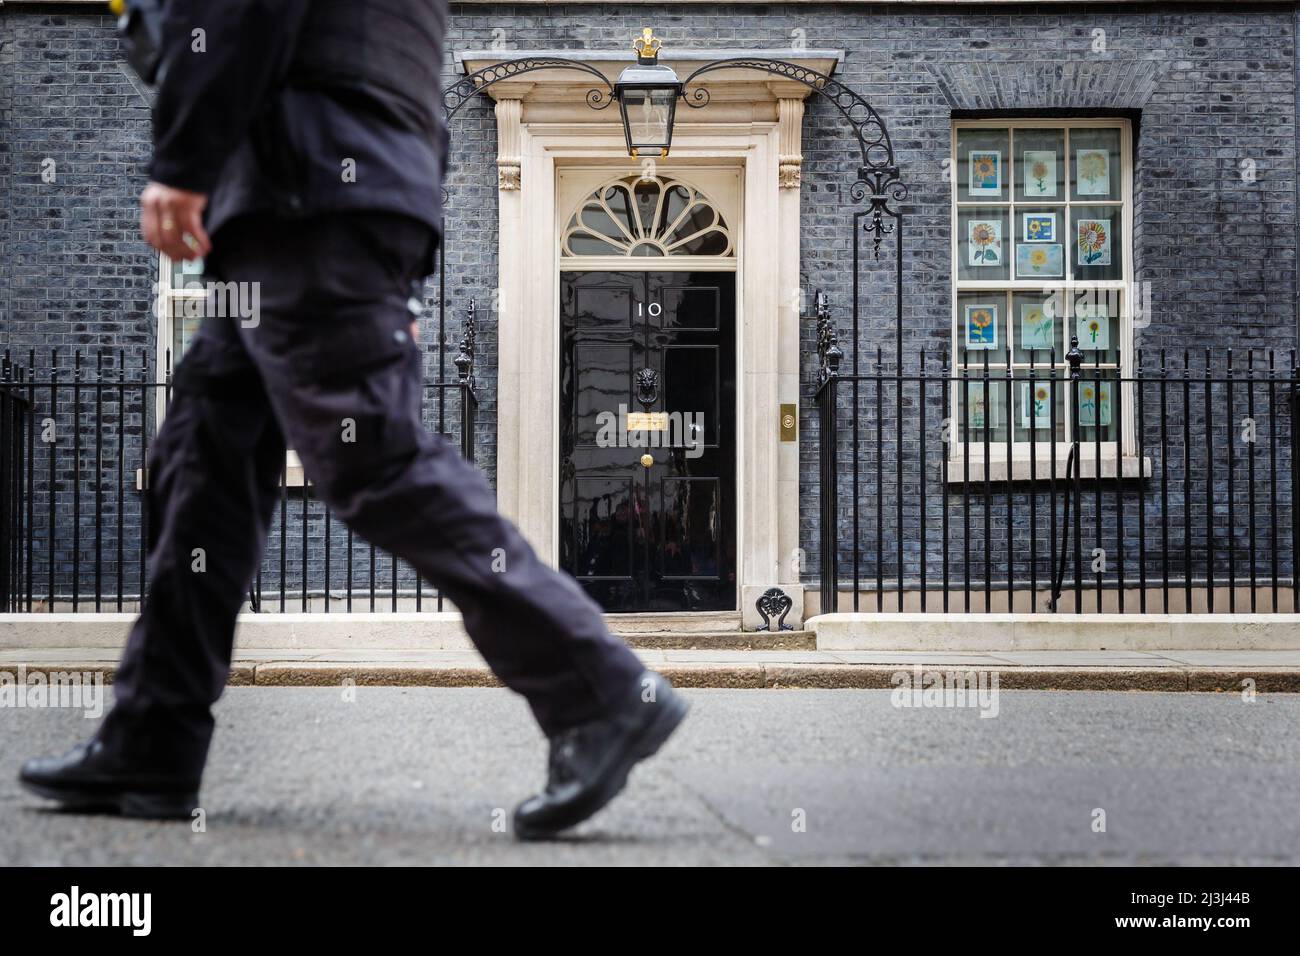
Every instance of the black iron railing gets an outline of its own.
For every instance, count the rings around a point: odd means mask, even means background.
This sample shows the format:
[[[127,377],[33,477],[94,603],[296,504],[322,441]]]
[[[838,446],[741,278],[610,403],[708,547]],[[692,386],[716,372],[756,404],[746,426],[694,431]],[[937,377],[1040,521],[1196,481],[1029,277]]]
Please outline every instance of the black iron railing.
[[[1293,423],[1299,378],[1293,353],[1255,352],[1116,356],[1112,368],[1087,362],[1075,343],[1068,355],[1030,352],[1019,367],[997,352],[953,366],[944,356],[918,356],[913,367],[860,355],[860,374],[840,375],[843,357],[823,302],[819,301],[820,380],[815,388],[819,430],[821,611],[884,611],[1193,613],[1300,611],[1294,576],[1298,517]]]
[[[22,612],[136,611],[148,580],[148,514],[144,504],[149,447],[171,399],[170,359],[157,374],[151,351],[102,351],[89,356],[80,352],[54,350],[40,357],[30,351],[20,363],[6,351],[0,370],[0,610]],[[409,567],[358,538],[339,523],[294,466],[291,454],[281,481],[280,500],[263,560],[248,597],[251,610],[307,611],[442,610],[444,599]],[[473,382],[472,320],[455,361],[457,380],[425,382],[425,425],[454,441],[468,459],[474,460],[476,398]]]
[[[28,504],[24,493],[30,460],[27,455],[30,424],[29,403],[21,394],[0,384],[0,610],[8,610],[15,606],[26,584],[23,546],[30,517],[26,509]]]

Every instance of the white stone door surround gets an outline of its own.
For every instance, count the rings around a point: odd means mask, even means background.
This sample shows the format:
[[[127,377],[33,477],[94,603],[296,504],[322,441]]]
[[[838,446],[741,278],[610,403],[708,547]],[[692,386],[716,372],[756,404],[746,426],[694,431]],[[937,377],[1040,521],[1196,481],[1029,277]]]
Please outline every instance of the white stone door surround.
[[[799,207],[800,127],[808,86],[755,71],[727,70],[706,75],[711,104],[699,111],[679,105],[670,158],[655,161],[657,171],[692,181],[692,168],[717,191],[720,173],[734,169],[735,195],[710,195],[723,209],[736,210],[737,282],[737,545],[740,607],[747,625],[759,623],[753,602],[769,587],[780,586],[795,602],[787,622],[802,620],[803,596],[799,581],[799,442],[780,442],[780,404],[799,402]],[[559,235],[573,209],[557,208],[561,170],[583,168],[599,179],[644,172],[642,162],[628,158],[617,103],[596,112],[585,101],[594,79],[574,70],[543,70],[496,83],[485,91],[494,99],[498,128],[499,214],[497,502],[547,562],[557,564],[559,525]],[[456,58],[466,73],[506,60],[526,56],[564,56],[596,67],[612,80],[635,59],[632,51],[500,51],[459,53]],[[683,76],[706,61],[741,55],[787,60],[830,74],[842,56],[836,51],[710,51],[665,52],[660,58]],[[666,259],[642,261],[661,268]]]

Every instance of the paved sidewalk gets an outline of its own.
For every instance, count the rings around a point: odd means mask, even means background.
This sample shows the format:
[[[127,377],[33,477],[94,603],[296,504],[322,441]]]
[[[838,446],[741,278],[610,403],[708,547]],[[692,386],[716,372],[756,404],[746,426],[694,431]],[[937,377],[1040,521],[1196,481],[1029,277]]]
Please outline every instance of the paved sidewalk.
[[[725,688],[892,688],[899,671],[996,671],[1000,687],[1008,689],[1064,690],[1241,691],[1249,679],[1260,692],[1300,692],[1300,651],[1004,651],[983,653],[870,651],[682,650],[637,649],[638,656],[681,686]],[[330,686],[349,680],[365,685],[456,687],[494,686],[498,683],[475,651],[370,650],[314,652],[290,649],[238,652],[231,676],[231,685]],[[103,648],[0,649],[0,672],[14,673],[23,666],[27,673],[69,671],[103,672],[110,681],[120,652]]]

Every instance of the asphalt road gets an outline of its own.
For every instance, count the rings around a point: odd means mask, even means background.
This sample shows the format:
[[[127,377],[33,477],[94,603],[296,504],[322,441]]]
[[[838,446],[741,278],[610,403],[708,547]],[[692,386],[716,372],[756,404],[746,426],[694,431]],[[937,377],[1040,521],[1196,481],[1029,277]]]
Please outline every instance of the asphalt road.
[[[1259,696],[1134,693],[1002,692],[996,718],[983,718],[973,709],[897,709],[886,691],[687,691],[693,714],[660,755],[635,771],[625,795],[566,840],[521,845],[499,827],[517,801],[542,782],[545,747],[522,702],[500,689],[361,688],[352,703],[330,688],[231,688],[219,706],[219,728],[202,794],[207,828],[51,812],[18,788],[14,774],[25,755],[63,750],[95,725],[75,711],[0,709],[0,864],[493,864],[1050,863],[1300,863],[1300,695]],[[1098,809],[1105,811],[1105,832],[1095,832]]]

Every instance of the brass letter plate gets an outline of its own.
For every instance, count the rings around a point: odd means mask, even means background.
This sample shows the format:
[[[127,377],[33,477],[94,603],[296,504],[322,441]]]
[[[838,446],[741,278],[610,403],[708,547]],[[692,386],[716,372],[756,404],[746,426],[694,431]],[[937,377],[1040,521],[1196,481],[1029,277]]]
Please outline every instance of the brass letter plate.
[[[668,431],[668,414],[664,412],[647,413],[643,412],[628,412],[627,417],[627,431]]]

